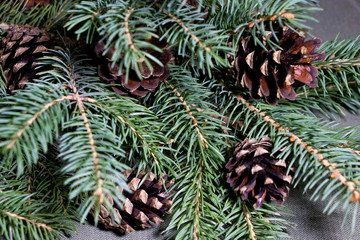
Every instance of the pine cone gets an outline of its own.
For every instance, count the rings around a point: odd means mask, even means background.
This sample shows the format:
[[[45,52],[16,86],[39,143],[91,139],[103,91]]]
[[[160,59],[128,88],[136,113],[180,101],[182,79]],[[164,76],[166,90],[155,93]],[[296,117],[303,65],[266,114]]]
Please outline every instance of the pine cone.
[[[264,201],[268,202],[272,199],[278,203],[283,203],[288,194],[289,190],[288,184],[290,184],[292,177],[288,175],[286,177],[286,165],[282,160],[278,160],[270,155],[273,145],[271,139],[267,137],[263,137],[260,142],[254,139],[246,139],[241,143],[237,143],[233,156],[226,165],[226,168],[230,171],[227,175],[227,181],[234,190],[240,194],[242,200],[249,199],[256,201],[254,205],[255,208],[259,208]]]
[[[28,10],[34,7],[34,6],[39,4],[40,5],[48,5],[50,2],[50,0],[21,0],[22,2],[26,2],[26,6],[25,4],[26,9],[28,9]]]
[[[0,63],[3,69],[7,81],[6,83],[8,90],[12,91],[12,90],[25,88],[23,83],[30,82],[39,70],[35,69],[36,60],[43,56],[43,52],[49,48],[50,44],[50,37],[48,33],[36,27],[32,27],[28,24],[24,25],[8,25],[3,23],[0,27],[7,30],[5,34],[2,38],[0,49]]]
[[[115,49],[114,47],[103,56],[105,44],[101,41],[96,45],[95,50],[97,56],[101,59],[101,63],[98,67],[98,74],[101,79],[111,84],[119,84],[111,87],[115,92],[123,96],[128,96],[136,98],[141,98],[146,96],[150,92],[155,91],[162,81],[166,79],[170,74],[168,64],[172,57],[171,52],[166,47],[166,40],[159,41],[157,38],[152,37],[148,42],[163,50],[159,52],[152,49],[146,49],[144,50],[159,60],[163,65],[162,67],[150,59],[153,70],[151,71],[144,61],[138,69],[142,69],[141,74],[144,80],[140,80],[136,74],[135,70],[131,69],[129,74],[129,78],[126,83],[125,74],[125,69],[119,70],[119,64],[115,63],[114,68],[112,65],[111,59]]]
[[[242,39],[237,51],[235,61],[236,78],[237,80],[235,85],[238,86],[240,82],[243,88],[245,84],[249,88],[252,98],[258,98],[264,96],[268,103],[276,105],[280,97],[290,100],[295,100],[296,94],[293,87],[305,84],[312,88],[319,86],[316,78],[318,74],[317,68],[310,64],[312,61],[316,61],[324,59],[325,53],[316,53],[315,50],[321,45],[321,40],[317,38],[311,40],[305,41],[305,38],[287,27],[284,27],[281,31],[278,44],[283,49],[275,49],[274,51],[264,39],[263,45],[269,50],[267,51],[259,44],[255,45],[253,37],[249,36]],[[269,33],[269,39],[276,43],[275,38]]]
[[[0,3],[4,2],[7,1],[5,2],[11,1],[11,4],[19,2],[25,3],[25,7],[28,11],[29,10],[34,7],[34,6],[39,5],[41,6],[50,4],[51,0],[16,0],[18,1],[12,0],[0,0]]]
[[[118,222],[113,222],[110,214],[102,204],[99,216],[99,221],[105,228],[117,231],[121,233],[128,233],[140,229],[150,228],[151,226],[148,222],[152,222],[157,225],[164,221],[161,217],[165,213],[169,214],[171,211],[172,201],[168,198],[173,192],[166,193],[162,179],[155,179],[155,176],[152,172],[147,175],[145,170],[142,170],[137,176],[131,170],[124,173],[128,180],[128,185],[132,192],[132,193],[125,191],[121,188],[117,188],[125,195],[126,200],[123,204],[123,211],[111,198],[107,197],[109,201],[113,206],[117,216],[120,221]],[[172,181],[167,181],[167,177],[166,174],[163,178],[165,182],[166,189],[169,189],[175,183]],[[145,180],[142,178],[146,177]]]

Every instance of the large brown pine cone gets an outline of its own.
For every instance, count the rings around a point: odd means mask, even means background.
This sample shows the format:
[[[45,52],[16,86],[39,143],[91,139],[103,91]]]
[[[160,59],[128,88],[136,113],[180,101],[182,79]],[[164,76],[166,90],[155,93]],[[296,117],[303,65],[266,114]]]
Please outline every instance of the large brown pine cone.
[[[10,25],[2,23],[0,27],[7,30],[1,41],[0,50],[0,63],[3,69],[7,81],[6,84],[9,91],[24,88],[24,83],[32,81],[33,77],[39,71],[35,69],[36,61],[38,58],[43,56],[43,52],[49,48],[50,44],[50,37],[48,33],[36,27],[33,27],[27,24],[25,25]]]
[[[140,80],[136,74],[135,70],[130,69],[129,77],[126,82],[125,73],[125,69],[119,69],[119,64],[117,63],[112,67],[113,63],[111,59],[115,51],[114,47],[104,55],[105,45],[103,42],[99,42],[94,49],[97,55],[101,60],[101,61],[98,67],[98,73],[101,79],[111,84],[118,84],[111,87],[115,92],[123,96],[128,96],[138,98],[144,97],[150,92],[155,91],[162,81],[166,79],[170,74],[168,64],[172,57],[171,52],[166,47],[166,41],[164,40],[160,41],[153,37],[148,42],[162,49],[162,53],[149,48],[144,50],[159,60],[163,66],[161,66],[150,59],[153,70],[151,71],[144,61],[139,64],[139,69],[141,69],[141,75],[144,80]]]
[[[236,192],[240,194],[242,200],[249,199],[255,201],[254,207],[259,208],[264,201],[268,202],[272,199],[278,203],[283,203],[289,192],[289,185],[292,179],[291,175],[286,175],[286,164],[282,160],[278,160],[270,155],[273,145],[272,140],[268,137],[263,137],[259,142],[254,139],[246,139],[242,142],[237,144],[233,156],[226,165],[226,168],[230,171],[227,175],[227,181]]]
[[[172,181],[167,181],[167,176],[163,175],[163,180],[161,178],[157,179],[153,173],[147,173],[144,169],[137,175],[131,170],[124,173],[127,178],[128,186],[132,191],[131,193],[119,188],[119,191],[123,193],[127,200],[123,204],[123,211],[111,198],[107,198],[112,205],[118,218],[121,221],[113,222],[110,214],[102,204],[99,216],[99,223],[103,225],[106,229],[110,229],[122,233],[128,233],[140,229],[151,228],[150,222],[157,224],[163,222],[162,215],[171,213],[172,202],[170,199],[171,192],[165,192],[175,183]],[[114,215],[113,219],[117,219]],[[164,179],[165,184],[162,184]]]
[[[264,39],[263,44],[269,50],[265,50],[258,42],[256,46],[253,36],[247,36],[242,39],[237,51],[235,60],[236,80],[236,86],[240,85],[248,87],[252,97],[255,98],[265,97],[266,101],[271,104],[277,104],[280,97],[290,100],[295,100],[296,94],[293,87],[297,85],[300,86],[305,84],[312,88],[317,87],[318,83],[317,79],[318,71],[310,62],[324,59],[325,53],[315,53],[316,49],[320,46],[321,40],[317,38],[311,40],[305,41],[305,38],[287,27],[284,27],[278,31],[281,33],[278,35],[279,41],[277,45],[283,49],[278,48],[272,49]],[[272,42],[277,42],[271,32],[268,36]],[[260,40],[263,37],[259,36]]]

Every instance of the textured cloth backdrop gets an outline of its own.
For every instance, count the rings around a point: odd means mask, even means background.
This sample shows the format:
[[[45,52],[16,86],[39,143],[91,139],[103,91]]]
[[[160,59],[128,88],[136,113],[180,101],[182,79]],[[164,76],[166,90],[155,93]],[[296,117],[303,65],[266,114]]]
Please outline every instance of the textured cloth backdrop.
[[[327,202],[314,202],[309,200],[310,194],[306,195],[302,195],[303,186],[299,185],[296,189],[292,189],[289,197],[285,203],[285,205],[294,216],[287,218],[295,224],[295,229],[288,229],[293,240],[360,240],[360,214],[359,214],[356,232],[350,236],[351,221],[347,221],[343,229],[340,229],[344,213],[340,208],[329,216],[324,215],[322,212]],[[360,36],[360,0],[319,0],[324,11],[315,13],[314,17],[318,19],[320,23],[309,23],[314,28],[312,34],[326,40],[331,40],[339,33],[339,39]],[[78,227],[78,234],[74,234],[71,240],[96,240],[100,239],[107,240],[147,240],[164,239],[160,234],[166,223],[158,228],[135,232],[124,236],[120,236],[108,231],[103,231],[89,225],[82,225]],[[346,115],[346,119],[341,120],[341,125],[351,125],[360,124],[359,116]]]

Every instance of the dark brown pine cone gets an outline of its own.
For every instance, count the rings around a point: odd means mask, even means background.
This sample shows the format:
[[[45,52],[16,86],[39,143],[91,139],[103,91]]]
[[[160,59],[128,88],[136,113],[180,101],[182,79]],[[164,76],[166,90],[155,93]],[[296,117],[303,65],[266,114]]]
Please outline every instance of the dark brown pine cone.
[[[0,27],[3,29],[7,30],[1,41],[0,50],[0,63],[3,69],[7,81],[6,84],[9,91],[24,88],[24,83],[32,81],[33,78],[38,71],[35,67],[37,59],[43,56],[43,52],[49,48],[50,44],[50,37],[48,33],[36,27],[33,27],[27,24],[25,25],[10,25],[2,23]]]
[[[233,156],[226,165],[226,168],[230,171],[227,175],[227,181],[236,192],[240,194],[242,200],[249,199],[255,201],[254,207],[259,208],[263,202],[270,202],[271,199],[278,203],[283,203],[289,192],[289,185],[292,179],[291,175],[286,175],[286,164],[282,160],[278,160],[270,155],[273,147],[273,143],[269,137],[263,137],[260,142],[254,139],[246,139],[242,142],[237,144]]]
[[[279,42],[277,43],[282,49],[276,48],[272,49],[264,39],[263,44],[269,50],[267,51],[257,43],[256,47],[252,36],[247,36],[242,39],[237,51],[235,61],[236,78],[237,80],[235,85],[249,88],[252,97],[255,98],[265,97],[265,99],[268,103],[276,105],[280,97],[290,100],[295,100],[296,94],[293,87],[305,84],[312,88],[318,87],[318,83],[317,79],[318,71],[310,62],[324,59],[325,53],[315,53],[316,49],[320,46],[321,40],[317,38],[311,40],[305,41],[305,38],[287,27],[280,30]],[[276,42],[273,35],[269,32],[269,37],[271,41]],[[260,40],[263,37],[259,36]]]
[[[39,4],[40,5],[46,5],[50,3],[50,0],[27,0],[27,3],[26,0],[21,0],[22,2],[26,2],[26,6],[25,4],[26,9],[28,9],[28,10],[34,7],[34,6]]]
[[[115,49],[114,47],[103,56],[105,44],[103,42],[99,42],[94,49],[97,55],[101,60],[100,64],[98,67],[98,74],[101,79],[111,84],[118,84],[111,88],[117,93],[123,96],[128,96],[136,98],[141,98],[146,96],[150,92],[154,92],[163,80],[164,81],[170,74],[168,64],[172,57],[171,52],[166,47],[166,40],[159,41],[157,38],[152,37],[148,42],[163,50],[159,52],[149,48],[144,50],[160,61],[163,65],[163,67],[151,60],[150,60],[153,70],[151,71],[144,61],[143,61],[139,67],[143,80],[139,79],[134,69],[130,69],[129,79],[125,80],[125,69],[119,70],[119,64],[115,63],[114,67],[112,67],[113,63],[111,59]]]
[[[117,218],[121,220],[117,222],[113,222],[110,214],[102,204],[99,216],[99,223],[103,225],[106,229],[110,229],[122,233],[128,233],[140,229],[151,228],[150,222],[154,223],[157,225],[163,221],[162,217],[165,213],[169,214],[171,211],[172,201],[169,199],[172,192],[166,193],[165,191],[172,187],[174,183],[173,181],[167,181],[167,176],[163,175],[164,185],[162,179],[156,179],[154,173],[147,173],[144,169],[137,175],[131,170],[124,173],[128,180],[127,182],[129,187],[132,191],[132,194],[118,187],[119,191],[123,193],[127,200],[123,204],[123,210],[110,198],[108,198],[109,202],[113,205]]]
[[[13,3],[20,2],[25,3],[25,7],[28,11],[29,10],[34,7],[34,6],[39,5],[41,6],[50,4],[51,0],[17,0],[19,1],[11,0],[0,0],[0,3],[7,1],[7,2],[9,1]]]

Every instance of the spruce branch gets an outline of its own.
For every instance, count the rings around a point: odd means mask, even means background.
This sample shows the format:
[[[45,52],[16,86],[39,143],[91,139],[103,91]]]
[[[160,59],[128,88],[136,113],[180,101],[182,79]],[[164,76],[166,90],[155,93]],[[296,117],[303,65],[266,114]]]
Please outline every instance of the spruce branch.
[[[38,222],[34,220],[23,217],[18,215],[14,213],[9,213],[11,212],[4,211],[5,214],[13,218],[17,218],[16,219],[21,221],[25,221],[32,224],[37,225],[35,226],[43,228],[51,232],[53,229],[51,227],[46,225],[46,224]]]
[[[13,166],[11,169],[1,169],[1,178],[0,185],[3,190],[0,195],[0,233],[7,239],[52,239],[59,238],[73,229],[71,218],[76,217],[72,211],[66,212],[62,212],[61,203],[58,197],[59,193],[47,189],[52,186],[52,181],[42,168],[35,165],[27,169],[22,176],[16,177],[16,170]],[[31,175],[31,193],[28,193],[29,185],[28,180]],[[61,177],[58,174],[56,178]],[[61,193],[67,195],[64,191]],[[31,204],[28,203],[31,198]]]
[[[116,111],[110,107],[98,102],[98,101],[94,99],[89,97],[84,97],[84,101],[94,104],[102,108],[107,110],[107,111],[118,119],[128,128],[132,131],[134,135],[138,137],[142,142],[144,148],[149,150],[150,154],[153,158],[155,163],[158,167],[159,161],[157,156],[155,156],[160,154],[157,151],[153,149],[155,147],[154,144],[150,143],[147,142],[148,139],[140,133],[140,131],[136,129],[136,126],[128,121]],[[160,173],[162,172],[161,170]]]
[[[48,148],[47,144],[53,142],[53,133],[59,133],[58,128],[59,124],[62,120],[62,109],[66,108],[73,96],[64,94],[59,90],[48,94],[48,90],[57,88],[56,84],[43,83],[39,83],[37,88],[34,84],[29,84],[29,89],[20,93],[15,96],[8,96],[3,99],[0,105],[2,110],[0,115],[3,123],[0,127],[1,134],[0,147],[2,150],[4,162],[11,165],[12,161],[17,161],[18,174],[22,174],[25,160],[29,166],[38,160],[40,150],[46,153]],[[38,138],[38,132],[42,132],[44,137]],[[20,111],[24,112],[21,114],[16,114]],[[52,119],[52,121],[46,121],[46,119]],[[11,128],[6,124],[12,124]]]
[[[130,31],[129,26],[129,18],[131,14],[135,9],[133,8],[131,9],[129,9],[126,14],[124,19],[125,25],[124,24],[125,29],[125,33],[128,39],[129,45],[131,49],[135,52],[137,51],[136,47],[134,45]]]
[[[58,1],[55,3],[54,4],[54,8],[50,17],[49,16],[49,20],[43,24],[43,28],[48,31],[51,29],[54,29],[56,25],[60,23],[64,24],[65,19],[66,21],[70,14],[69,12],[70,10],[76,2],[75,0],[61,0],[63,1]]]
[[[268,115],[267,115],[259,109],[252,105],[248,102],[242,97],[238,95],[234,95],[234,97],[252,112],[262,118],[266,122],[271,125],[279,131],[284,136],[288,137],[290,142],[293,142],[300,146],[304,149],[310,154],[314,156],[326,169],[330,170],[330,178],[337,178],[353,195],[350,202],[360,201],[360,194],[356,187],[356,185],[353,181],[349,181],[344,175],[342,175],[340,171],[336,170],[336,164],[330,162],[329,160],[325,159],[323,155],[319,153],[319,149],[314,148],[294,133],[291,133],[288,127],[285,128],[281,126],[281,124],[277,122]]]
[[[177,23],[185,32],[189,34],[194,41],[202,48],[207,52],[211,52],[211,49],[203,42],[199,39],[199,37],[194,34],[183,22],[172,14],[167,11],[164,9],[161,11]]]
[[[267,31],[271,31],[276,36],[276,32],[273,28],[274,23],[287,26],[293,29],[299,29],[304,30],[310,28],[304,24],[305,20],[312,20],[317,21],[312,17],[308,15],[312,12],[319,10],[316,3],[311,1],[293,0],[273,1],[269,0],[253,1],[232,1],[220,2],[215,5],[209,4],[209,8],[213,8],[208,17],[209,21],[217,26],[221,27],[234,36],[233,40],[237,41],[244,31],[251,33],[254,37],[260,33],[266,38],[265,24],[267,27]],[[261,44],[261,39],[256,43]]]
[[[197,185],[195,197],[195,210],[194,215],[195,222],[194,220],[193,230],[194,228],[193,236],[196,240],[200,239],[199,226],[199,219],[201,215],[200,206],[201,208],[201,199],[202,187],[203,169],[204,161],[202,157],[200,159],[200,166],[197,175],[196,185]],[[180,101],[184,106],[187,112],[190,116],[192,120],[193,125],[196,130],[197,134],[198,134],[202,145],[205,149],[208,148],[207,140],[201,132],[198,126],[198,122],[194,116],[194,115],[190,108],[187,104],[183,97],[177,90],[177,89],[166,80],[165,81],[165,82],[173,91],[179,99]]]
[[[76,33],[78,40],[82,34],[86,33],[86,43],[92,43],[94,36],[98,31],[98,29],[102,24],[100,17],[100,14],[107,10],[108,6],[112,1],[110,0],[104,1],[95,1],[97,2],[89,1],[83,1],[73,6],[73,8],[68,11],[72,15],[69,20],[64,26],[69,30],[70,30],[76,27],[79,28],[74,32]]]
[[[250,29],[254,27],[256,25],[260,25],[258,24],[267,21],[276,21],[280,18],[289,19],[293,19],[295,18],[295,14],[290,12],[285,11],[287,10],[283,10],[275,14],[268,16],[257,18],[259,19],[252,20],[248,23],[237,28],[232,31],[235,33],[236,33],[246,28]]]
[[[104,201],[105,196],[103,192],[103,180],[101,176],[101,170],[99,164],[100,159],[99,159],[97,150],[96,149],[95,139],[94,138],[92,128],[91,128],[89,123],[89,119],[85,111],[85,108],[83,102],[77,89],[77,87],[71,66],[68,66],[68,71],[70,74],[70,87],[74,95],[74,99],[82,117],[84,125],[88,134],[89,142],[89,144],[91,148],[92,156],[94,167],[95,175],[96,173],[97,188],[93,193],[94,195],[99,197],[99,202],[101,205]]]
[[[304,95],[306,96],[304,97],[308,96],[311,91],[309,88],[308,90],[307,90],[303,92],[297,93],[296,96],[297,97]],[[336,88],[339,86],[337,85],[331,85],[324,87],[327,89],[331,89]],[[351,81],[346,84],[348,85],[352,85],[358,83],[355,81]],[[342,87],[345,87],[345,84],[342,84]]]
[[[246,208],[244,200],[241,204],[242,205],[242,209],[244,216],[246,222],[248,226],[248,229],[250,237],[251,240],[257,240],[256,234],[254,228],[254,226],[252,222],[251,217],[247,209]]]
[[[229,189],[224,189],[221,191],[223,195],[217,199],[215,199],[221,203],[220,209],[213,210],[220,216],[221,222],[217,228],[218,234],[220,239],[232,240],[249,239],[286,239],[290,237],[288,235],[284,230],[292,225],[283,218],[286,213],[280,205],[272,204],[264,204],[260,209],[254,209],[251,202],[247,201],[242,201],[239,196],[232,195]]]
[[[46,171],[51,178],[56,187],[57,191],[57,193],[59,196],[61,205],[65,214],[67,211],[67,209],[64,203],[64,200],[62,196],[61,195],[61,191],[58,185],[59,184],[55,178],[53,173],[48,169],[50,168],[47,168],[45,164],[40,161],[39,160],[37,164]]]
[[[30,11],[25,8],[26,4],[26,1],[13,0],[11,1],[2,1],[0,4],[0,12],[6,13],[8,14],[2,14],[0,18],[0,22],[5,22],[9,24],[11,23],[16,24],[27,24],[48,30],[49,30],[66,19],[68,15],[68,10],[73,6],[76,1],[74,0],[61,0],[55,1],[50,4],[44,6],[38,5],[34,6]]]
[[[204,148],[208,148],[207,141],[206,139],[198,127],[198,122],[194,116],[194,115],[189,106],[181,95],[174,86],[172,86],[166,79],[165,82],[173,91],[179,99],[184,106],[187,112],[190,116],[192,119],[192,121],[196,131],[200,138],[200,140]],[[196,109],[199,111],[204,111],[204,109]]]
[[[217,30],[215,26],[209,23],[204,23],[203,16],[204,14],[196,10],[194,10],[189,6],[175,10],[171,8],[171,3],[168,8],[169,9],[161,8],[162,18],[158,25],[165,27],[163,31],[164,33],[163,38],[166,37],[169,43],[175,45],[177,48],[177,53],[182,57],[187,60],[184,66],[190,65],[205,73],[212,74],[211,69],[217,65],[220,66],[227,66],[229,65],[223,57],[232,49],[227,46],[229,35],[224,34],[224,30]]]
[[[213,215],[209,209],[219,209],[218,203],[212,201],[211,199],[217,195],[217,190],[213,187],[211,182],[219,182],[219,172],[221,168],[221,164],[224,160],[221,154],[221,146],[226,143],[223,138],[222,129],[222,121],[216,118],[210,117],[209,113],[217,116],[218,114],[210,110],[208,103],[204,99],[208,95],[204,93],[205,88],[191,77],[188,72],[177,67],[171,65],[172,75],[171,80],[166,80],[162,86],[165,89],[158,95],[154,109],[159,117],[165,124],[162,131],[167,132],[168,137],[175,140],[170,144],[176,151],[171,155],[178,163],[181,167],[181,175],[177,175],[176,186],[181,186],[182,191],[174,194],[174,210],[171,223],[166,231],[176,230],[175,234],[177,238],[186,239],[201,239],[205,237],[209,239],[216,239],[216,234],[213,229],[217,221],[217,217]]]
[[[32,117],[25,122],[23,128],[22,128],[11,137],[11,140],[6,147],[10,151],[18,140],[23,134],[27,129],[29,127],[37,120],[39,116],[57,103],[60,102],[67,100],[73,100],[75,99],[74,96],[70,95],[66,96],[64,96],[60,98],[55,99],[48,103],[43,106],[39,111],[35,112]]]
[[[57,89],[54,87],[46,91],[64,91],[72,97],[71,99],[76,109],[71,109],[70,116],[65,117],[66,120],[62,123],[62,129],[65,133],[61,136],[59,148],[61,153],[59,155],[67,164],[63,169],[63,173],[68,173],[73,175],[66,180],[65,185],[70,183],[70,198],[73,199],[83,194],[86,196],[78,210],[81,215],[81,221],[84,221],[91,208],[95,207],[95,217],[99,213],[100,205],[104,203],[107,207],[111,206],[105,196],[110,196],[115,202],[119,203],[125,198],[117,189],[118,185],[124,189],[128,189],[125,179],[125,177],[120,173],[129,167],[116,160],[116,157],[124,157],[124,151],[117,143],[119,137],[109,129],[109,125],[92,112],[85,101],[87,92],[84,90],[97,89],[92,87],[92,83],[95,75],[93,69],[78,64],[84,63],[82,59],[76,61],[68,52],[61,50],[56,50],[51,52],[56,56],[47,56],[43,58],[41,64],[46,66],[47,64],[56,67],[55,69],[46,71],[41,73],[43,79],[54,82],[59,81],[59,86],[67,86],[67,88],[61,88]],[[99,143],[104,144],[109,147],[101,147]]]
[[[161,53],[162,50],[154,44],[151,40],[159,38],[156,33],[157,31],[155,24],[152,18],[153,13],[153,9],[149,7],[140,7],[131,2],[118,2],[116,3],[107,5],[107,10],[99,16],[103,24],[98,30],[103,42],[105,42],[105,49],[104,54],[114,51],[111,58],[113,68],[117,62],[119,65],[119,75],[122,68],[125,69],[125,75],[128,80],[130,68],[135,70],[136,74],[139,79],[143,79],[141,72],[146,65],[152,72],[153,68],[151,61],[152,61],[161,66],[163,65],[160,60],[144,49],[151,49]]]
[[[330,60],[326,63],[325,63],[318,65],[316,66],[321,69],[326,68],[336,68],[347,67],[351,67],[360,66],[360,59],[336,59],[334,60]]]
[[[353,92],[358,92],[358,85],[360,85],[360,70],[359,72],[360,64],[360,58],[359,60],[360,52],[360,42],[358,37],[353,40],[338,40],[336,36],[335,40],[324,42],[318,51],[323,51],[327,53],[327,56],[324,61],[320,61],[315,63],[319,71],[318,82],[319,80],[319,90],[316,91],[322,90],[324,96],[326,96],[328,92],[326,87],[330,85],[330,86],[335,85],[337,90],[343,95],[347,94],[347,95],[351,96]],[[356,84],[352,84],[352,82],[356,82]]]

